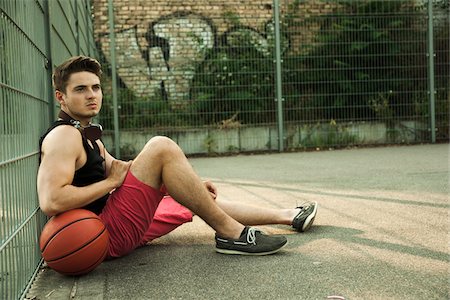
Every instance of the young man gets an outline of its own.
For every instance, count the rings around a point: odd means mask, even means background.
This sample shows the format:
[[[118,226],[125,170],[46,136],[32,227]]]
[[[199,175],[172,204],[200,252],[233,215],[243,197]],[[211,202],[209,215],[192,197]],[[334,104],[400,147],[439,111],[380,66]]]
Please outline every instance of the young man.
[[[155,137],[149,140],[142,150],[133,161],[122,161],[115,159],[108,153],[100,139],[101,130],[90,123],[99,112],[102,106],[101,65],[94,59],[82,56],[78,56],[69,59],[56,68],[53,77],[55,96],[61,107],[59,118],[49,129],[40,140],[41,159],[38,173],[37,184],[40,206],[43,212],[50,216],[75,208],[86,208],[98,214],[105,224],[110,234],[110,246],[107,258],[119,257],[148,242],[169,232],[181,224],[191,221],[194,213],[199,216],[216,231],[216,252],[230,254],[264,255],[277,252],[288,242],[284,236],[269,236],[254,228],[242,225],[269,224],[289,224],[299,231],[307,231],[313,222],[317,211],[317,203],[309,203],[303,207],[282,210],[262,208],[252,208],[239,204],[216,200],[217,190],[210,181],[202,182],[189,163],[181,149],[171,139],[164,137]]]

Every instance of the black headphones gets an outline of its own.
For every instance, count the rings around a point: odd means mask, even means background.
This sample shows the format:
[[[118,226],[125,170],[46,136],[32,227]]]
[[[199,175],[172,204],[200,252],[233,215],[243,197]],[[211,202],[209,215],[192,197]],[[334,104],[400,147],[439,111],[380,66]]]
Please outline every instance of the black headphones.
[[[75,120],[66,113],[64,111],[60,110],[58,117],[64,121],[70,122],[71,126],[72,125],[80,131],[83,136],[92,142],[94,142],[102,137],[102,126],[99,124],[94,124],[90,123],[87,127],[83,127],[80,122],[81,121]]]

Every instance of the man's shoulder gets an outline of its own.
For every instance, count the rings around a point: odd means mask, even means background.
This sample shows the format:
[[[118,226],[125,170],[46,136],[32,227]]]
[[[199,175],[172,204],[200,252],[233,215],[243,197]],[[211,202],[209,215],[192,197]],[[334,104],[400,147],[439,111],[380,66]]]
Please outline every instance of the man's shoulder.
[[[55,144],[61,146],[67,146],[77,144],[81,144],[82,140],[80,131],[71,125],[69,124],[59,124],[56,126],[52,126],[46,134],[42,138],[42,145],[47,144]]]
[[[51,162],[50,164],[60,161],[70,162],[72,160],[77,163],[85,154],[81,134],[77,129],[70,125],[66,126],[58,126],[51,130],[43,139],[40,149],[40,162],[45,162],[43,161]]]

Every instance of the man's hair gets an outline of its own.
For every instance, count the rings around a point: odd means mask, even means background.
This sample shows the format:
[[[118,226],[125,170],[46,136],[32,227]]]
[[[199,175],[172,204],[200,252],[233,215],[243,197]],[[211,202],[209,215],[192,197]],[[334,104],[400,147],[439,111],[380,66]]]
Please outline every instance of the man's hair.
[[[85,71],[93,73],[100,78],[102,73],[101,66],[97,60],[90,57],[82,56],[75,56],[67,60],[60,65],[55,68],[53,75],[53,86],[55,90],[58,90],[64,93],[66,92],[67,83],[72,73]]]

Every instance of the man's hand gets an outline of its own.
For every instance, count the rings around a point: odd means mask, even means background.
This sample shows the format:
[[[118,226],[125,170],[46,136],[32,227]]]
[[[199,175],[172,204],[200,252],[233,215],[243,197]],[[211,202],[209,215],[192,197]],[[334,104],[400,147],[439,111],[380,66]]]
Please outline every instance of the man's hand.
[[[116,188],[122,185],[123,181],[124,181],[130,167],[131,167],[132,161],[127,161],[127,162],[115,159],[114,159],[111,164],[111,168],[108,176],[108,180],[111,180]]]
[[[209,181],[204,181],[204,183],[207,189],[214,200],[217,198],[217,189],[213,183]]]

